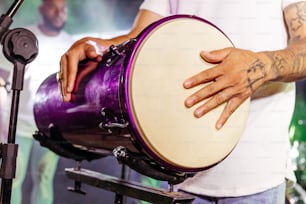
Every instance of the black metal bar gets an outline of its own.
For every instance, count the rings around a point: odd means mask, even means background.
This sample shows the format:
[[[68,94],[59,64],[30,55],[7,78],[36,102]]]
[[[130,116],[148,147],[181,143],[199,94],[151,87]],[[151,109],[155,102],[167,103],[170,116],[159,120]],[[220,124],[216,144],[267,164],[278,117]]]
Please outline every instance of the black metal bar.
[[[181,192],[170,192],[166,190],[162,189],[154,188],[142,185],[136,182],[128,181],[107,175],[85,169],[81,169],[77,170],[72,168],[65,169],[68,178],[69,178],[83,183],[110,191],[114,192],[117,194],[125,195],[134,198],[141,200],[147,201],[152,203],[169,204],[191,204],[194,199],[194,196]]]
[[[15,0],[15,1],[8,10],[6,14],[7,16],[12,17],[13,17],[23,2],[23,0]]]
[[[6,13],[6,14],[1,15],[0,20],[0,39],[2,39],[2,37],[9,28],[13,21],[12,17],[13,17],[23,2],[23,0],[15,0]]]

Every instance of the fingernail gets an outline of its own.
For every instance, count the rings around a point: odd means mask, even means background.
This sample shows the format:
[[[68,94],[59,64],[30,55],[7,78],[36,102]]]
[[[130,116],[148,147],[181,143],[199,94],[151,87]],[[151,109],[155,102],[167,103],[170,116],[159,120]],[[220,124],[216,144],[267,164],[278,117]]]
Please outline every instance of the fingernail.
[[[63,101],[67,101],[67,95],[62,95]]]
[[[208,51],[201,51],[201,54],[206,55],[210,54],[210,52]]]
[[[218,130],[222,128],[223,124],[222,122],[218,122],[216,126],[216,127]]]
[[[67,91],[70,92],[74,91],[73,90],[73,86],[72,85],[68,85],[67,87]]]
[[[187,107],[191,107],[194,103],[195,99],[191,97],[187,99],[185,104],[186,104]]]
[[[195,111],[195,116],[198,118],[202,116],[203,116],[204,112],[204,109],[199,109]]]
[[[183,85],[184,85],[185,88],[190,88],[192,86],[193,82],[191,79],[189,79],[185,81]]]

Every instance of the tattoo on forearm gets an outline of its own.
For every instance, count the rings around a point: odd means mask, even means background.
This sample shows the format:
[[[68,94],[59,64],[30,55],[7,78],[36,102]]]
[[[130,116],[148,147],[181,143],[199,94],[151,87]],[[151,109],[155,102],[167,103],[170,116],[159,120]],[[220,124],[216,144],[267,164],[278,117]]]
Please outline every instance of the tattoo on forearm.
[[[292,75],[294,79],[295,78],[296,78],[295,74],[300,74],[302,79],[303,75],[304,76],[303,72],[305,72],[306,60],[306,54],[303,54],[295,55],[293,51],[289,50],[285,53],[287,54],[272,53],[268,53],[267,55],[270,59],[272,62],[271,69],[275,76],[279,76],[286,75],[288,81],[289,80],[290,82],[290,75]]]
[[[287,20],[291,35],[291,41],[293,41],[293,42],[301,38],[300,33],[299,33],[303,27],[306,22],[306,2],[299,2],[288,8],[287,12],[289,12],[291,9],[293,13],[291,15],[287,15],[291,17],[287,19]]]
[[[267,56],[269,56],[272,62],[271,69],[272,67],[272,71],[278,75],[279,75],[280,72],[287,67],[288,67],[288,65],[287,61],[282,55],[278,54],[270,54]]]
[[[251,91],[254,92],[253,85],[253,84],[262,79],[266,77],[266,75],[265,64],[258,59],[253,63],[251,64],[247,71],[248,79],[248,85]]]
[[[290,51],[287,52],[287,57],[285,58],[282,54],[276,53],[267,53],[267,55],[270,59],[272,63],[271,66],[271,70],[274,76],[280,76],[282,72],[282,71],[286,71],[286,67],[287,69],[291,66],[290,65],[287,60],[289,55],[293,57],[294,57],[294,53]]]
[[[300,79],[306,76],[306,14],[306,1],[299,1],[301,2],[294,3],[288,6],[284,11],[286,22],[288,27],[289,35],[289,40],[287,49],[282,50],[274,52],[267,52],[267,56],[271,59],[271,69],[273,76],[272,75],[273,80],[279,79],[283,81],[291,81]]]
[[[306,20],[306,2],[299,2],[301,3],[297,3],[296,6],[297,10],[297,14],[300,20],[305,22]]]

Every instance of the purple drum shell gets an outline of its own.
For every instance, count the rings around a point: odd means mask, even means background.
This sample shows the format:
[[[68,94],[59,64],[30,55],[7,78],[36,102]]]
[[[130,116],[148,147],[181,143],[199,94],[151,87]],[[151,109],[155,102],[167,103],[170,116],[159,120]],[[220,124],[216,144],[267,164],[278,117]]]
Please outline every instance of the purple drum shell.
[[[56,78],[56,74],[51,75],[42,83],[37,92],[34,107],[34,116],[38,129],[46,135],[50,136],[49,129],[50,125],[57,126],[65,139],[75,144],[83,145],[92,148],[112,149],[120,145],[129,147],[132,151],[135,150],[127,133],[127,130],[123,130],[120,135],[115,135],[111,134],[99,126],[103,119],[101,112],[102,107],[113,111],[116,116],[122,117],[122,112],[120,106],[119,92],[121,83],[121,79],[124,68],[122,62],[123,58],[109,68],[100,62],[94,72],[84,78],[80,84],[74,100],[71,102],[63,102],[58,83]]]

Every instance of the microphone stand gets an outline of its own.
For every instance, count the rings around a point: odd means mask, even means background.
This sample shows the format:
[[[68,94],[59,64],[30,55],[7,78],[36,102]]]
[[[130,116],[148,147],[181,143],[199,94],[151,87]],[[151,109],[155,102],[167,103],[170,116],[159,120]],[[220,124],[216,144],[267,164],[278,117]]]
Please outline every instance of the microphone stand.
[[[11,200],[11,195],[13,179],[15,177],[18,146],[15,142],[18,111],[20,92],[23,88],[24,75],[25,65],[34,60],[38,53],[38,46],[37,40],[34,34],[26,29],[20,28],[9,30],[9,27],[13,21],[12,18],[24,0],[15,0],[7,13],[0,17],[0,39],[3,46],[3,52],[6,58],[14,65],[12,87],[12,99],[7,144],[0,144],[0,155],[2,160],[0,172],[1,184],[1,204],[9,204]]]

